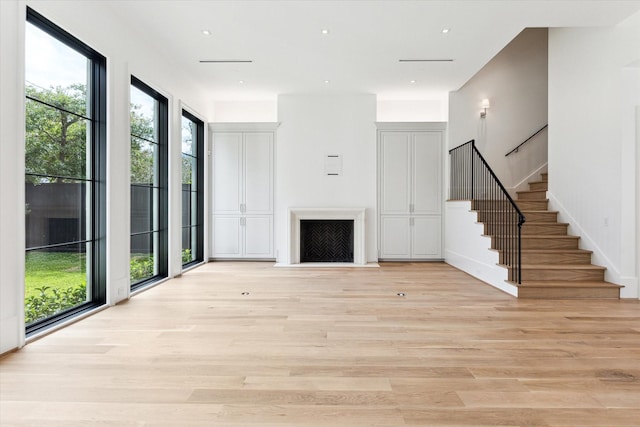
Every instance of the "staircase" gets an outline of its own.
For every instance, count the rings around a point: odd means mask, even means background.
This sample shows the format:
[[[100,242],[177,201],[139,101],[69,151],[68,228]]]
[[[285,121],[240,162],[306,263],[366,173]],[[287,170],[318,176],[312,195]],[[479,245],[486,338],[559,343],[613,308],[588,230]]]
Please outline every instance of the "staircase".
[[[579,237],[568,235],[567,230],[569,224],[557,222],[558,212],[549,211],[546,193],[548,186],[548,175],[544,173],[540,181],[529,183],[529,191],[518,191],[516,203],[526,218],[526,221],[522,227],[521,273],[522,283],[518,285],[518,298],[555,298],[560,299],[581,298],[619,298],[620,286],[604,281],[605,268],[591,264],[591,252],[579,248]],[[500,263],[505,252],[501,249],[501,240],[485,223],[485,235],[492,235],[492,247],[500,252]],[[483,216],[491,213],[478,211],[479,221],[483,221]]]

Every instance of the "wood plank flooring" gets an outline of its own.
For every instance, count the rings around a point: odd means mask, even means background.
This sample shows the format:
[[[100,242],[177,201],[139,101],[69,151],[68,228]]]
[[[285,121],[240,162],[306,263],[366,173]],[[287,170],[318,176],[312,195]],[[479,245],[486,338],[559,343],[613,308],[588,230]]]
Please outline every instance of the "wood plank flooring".
[[[0,425],[5,426],[254,426],[333,426],[640,426],[640,300],[517,300],[445,264],[382,264],[381,268],[274,268],[268,263],[229,263],[215,262],[196,269],[138,295],[127,302],[108,309],[32,343],[0,360]]]

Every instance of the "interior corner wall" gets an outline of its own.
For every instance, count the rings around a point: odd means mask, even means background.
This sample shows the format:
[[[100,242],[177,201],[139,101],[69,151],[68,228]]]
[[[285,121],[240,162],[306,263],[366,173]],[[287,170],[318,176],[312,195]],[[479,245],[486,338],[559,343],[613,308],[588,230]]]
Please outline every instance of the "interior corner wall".
[[[24,182],[24,40],[26,6],[31,7],[51,21],[104,55],[107,59],[107,251],[107,303],[112,304],[127,298],[129,291],[129,221],[128,216],[130,200],[129,177],[129,94],[131,73],[172,98],[174,107],[170,112],[172,154],[176,157],[180,147],[178,102],[182,101],[201,113],[201,119],[207,123],[210,104],[201,88],[195,86],[163,51],[113,12],[115,7],[107,2],[67,2],[36,0],[0,0],[0,47],[2,56],[0,82],[1,93],[0,102],[0,196],[4,202],[0,206],[0,353],[19,347],[24,343],[23,299],[24,289],[24,186],[20,184]],[[178,274],[181,267],[178,238],[173,238],[171,250],[173,273]],[[170,227],[180,230],[181,225],[179,195],[175,195],[172,201],[178,207],[171,210]],[[170,167],[171,182],[180,182],[180,158],[173,158]]]
[[[24,144],[14,141],[24,141],[24,73],[23,68],[24,52],[21,48],[24,44],[24,10],[19,7],[19,2],[12,0],[0,2],[0,55],[3,59],[0,63],[0,147],[0,223],[0,355],[24,344],[24,312],[22,307],[24,298],[24,202]]]
[[[366,235],[367,261],[377,262],[376,159],[376,96],[368,94],[332,95],[281,95],[278,99],[279,126],[277,136],[276,163],[276,192],[275,235],[277,262],[285,264],[289,263],[289,235],[288,208],[366,208]],[[326,155],[340,155],[342,159],[342,174],[338,176],[326,176],[324,169]]]
[[[628,65],[640,60],[640,11],[615,27],[599,28],[551,28],[549,36],[549,197],[553,208],[560,210],[560,218],[572,223],[568,232],[581,235],[581,247],[594,251],[593,262],[607,267],[606,279],[626,286],[621,292],[622,297],[638,298],[638,277],[635,252],[639,242],[634,242],[635,230],[638,225],[638,213],[635,208],[636,186],[635,125],[634,111],[640,97],[639,82],[625,77]]]
[[[498,177],[509,190],[520,190],[528,181],[539,178],[539,172],[543,172],[547,161],[547,130],[543,131],[521,148],[518,152],[506,157],[507,153],[547,123],[548,49],[548,31],[544,28],[529,28],[524,30],[478,72],[460,89],[450,93],[448,134],[449,148],[453,148],[474,138],[478,148]],[[482,99],[489,99],[490,105],[485,118],[480,118]]]
[[[224,122],[222,123],[239,122],[249,123],[256,122],[276,122],[278,118],[277,105],[277,99],[272,100],[246,101],[214,101],[213,106],[214,112],[212,116],[212,122]]]

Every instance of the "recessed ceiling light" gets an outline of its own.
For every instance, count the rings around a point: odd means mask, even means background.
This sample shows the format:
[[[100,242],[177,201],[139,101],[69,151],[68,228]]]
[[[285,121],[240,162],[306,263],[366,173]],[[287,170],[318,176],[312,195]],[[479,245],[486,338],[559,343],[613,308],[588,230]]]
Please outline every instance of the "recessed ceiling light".
[[[244,80],[239,80],[238,83],[240,84],[244,84]]]
[[[328,35],[330,31],[328,30],[330,29],[321,29],[321,34],[326,35]]]
[[[411,85],[412,84],[415,84],[416,82],[416,80],[410,80]]]
[[[324,80],[325,85],[326,84],[329,84],[330,82],[330,80]]]
[[[203,35],[208,36],[212,34],[210,30],[204,29],[201,31]]]
[[[445,28],[441,30],[442,34],[447,34],[451,31],[450,30],[449,28]]]

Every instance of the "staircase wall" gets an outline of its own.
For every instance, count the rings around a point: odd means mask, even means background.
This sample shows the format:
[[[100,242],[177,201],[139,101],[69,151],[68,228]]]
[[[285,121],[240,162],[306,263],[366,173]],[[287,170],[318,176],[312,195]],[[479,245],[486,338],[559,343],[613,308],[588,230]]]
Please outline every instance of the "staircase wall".
[[[526,189],[527,183],[544,171],[547,160],[547,130],[543,131],[521,148],[520,152],[504,157],[508,152],[547,123],[547,71],[548,65],[547,30],[538,28],[524,30],[478,72],[460,89],[449,94],[449,123],[448,127],[449,149],[475,138],[477,147],[510,192]],[[489,98],[491,105],[485,118],[479,118],[481,100],[485,98]]]
[[[498,266],[499,258],[499,253],[491,249],[491,238],[484,235],[484,225],[478,222],[477,212],[471,210],[471,201],[447,201],[446,206],[445,247],[445,262],[513,296],[517,296],[518,287],[506,283],[508,276],[508,269]]]
[[[637,175],[638,165],[634,110],[640,103],[640,52],[637,47],[640,36],[640,11],[616,26],[604,28],[552,28],[549,33],[549,160],[548,169],[551,177],[549,188],[550,208],[560,211],[559,220],[571,224],[569,234],[581,235],[581,247],[593,251],[592,263],[607,267],[606,280],[626,286],[621,291],[622,298],[638,298],[638,248]]]

